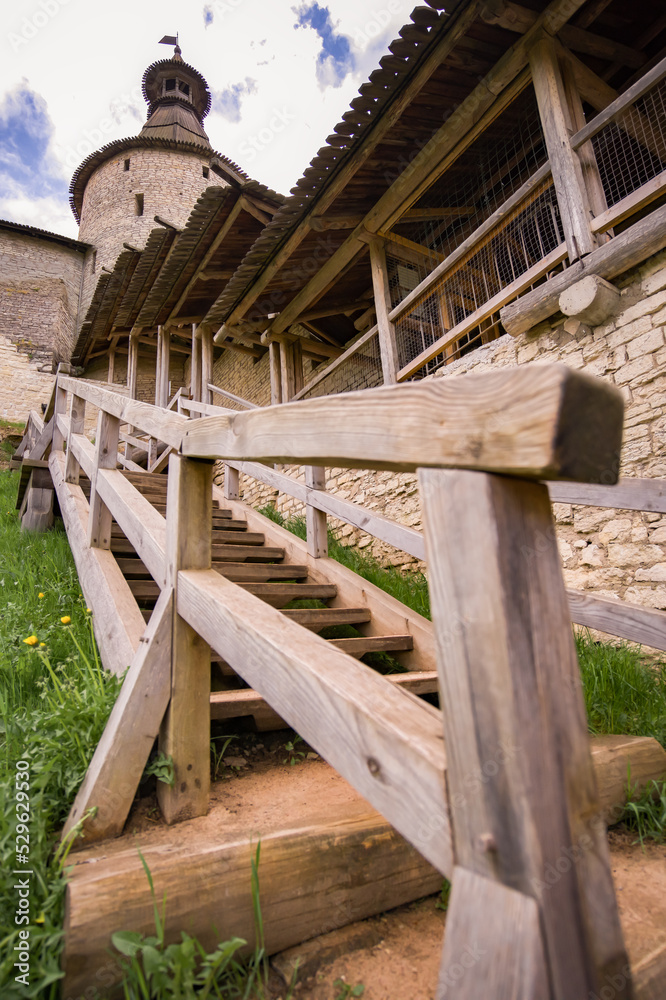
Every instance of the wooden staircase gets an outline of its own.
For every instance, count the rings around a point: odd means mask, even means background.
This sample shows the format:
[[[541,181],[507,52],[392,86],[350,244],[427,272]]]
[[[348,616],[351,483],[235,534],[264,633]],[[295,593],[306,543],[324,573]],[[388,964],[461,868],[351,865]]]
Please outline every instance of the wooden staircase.
[[[386,654],[383,663],[398,672],[388,674],[390,680],[417,695],[437,693],[436,670],[409,670],[400,663],[400,655],[414,650],[414,636],[408,632],[395,632],[391,634],[366,634],[373,621],[372,606],[325,606],[339,597],[339,588],[336,583],[314,580],[308,564],[286,561],[285,546],[268,544],[265,531],[249,530],[247,516],[238,516],[217,496],[212,503],[213,568],[223,576],[282,612],[286,617],[321,636],[333,645],[359,659],[372,654]],[[262,697],[245,683],[232,668],[214,654],[212,664],[211,719],[252,717],[258,730],[286,728],[286,724],[266,703]],[[150,618],[161,590],[116,521],[112,525],[111,550],[146,621]],[[152,505],[160,514],[166,515],[167,474],[126,471],[122,474]],[[79,483],[88,499],[90,494],[90,481],[82,476]],[[308,602],[319,606],[292,606],[299,602]],[[426,620],[421,618],[422,627],[428,627]],[[415,614],[404,608],[409,618]]]

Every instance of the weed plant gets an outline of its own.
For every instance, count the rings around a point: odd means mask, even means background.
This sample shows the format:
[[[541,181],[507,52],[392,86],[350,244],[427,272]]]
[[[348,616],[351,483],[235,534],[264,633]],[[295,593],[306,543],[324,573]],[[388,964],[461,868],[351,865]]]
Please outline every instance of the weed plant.
[[[0,996],[5,1000],[16,997],[55,1000],[59,995],[66,851],[54,852],[56,833],[65,818],[99,740],[119,688],[119,680],[101,670],[93,635],[91,616],[84,604],[66,535],[57,528],[45,534],[22,533],[14,507],[18,482],[17,473],[0,472]],[[15,946],[18,941],[16,876],[14,870],[30,869],[30,986],[16,983]],[[29,780],[29,865],[23,866],[17,855],[17,834],[23,830],[16,807],[16,762],[27,761]]]

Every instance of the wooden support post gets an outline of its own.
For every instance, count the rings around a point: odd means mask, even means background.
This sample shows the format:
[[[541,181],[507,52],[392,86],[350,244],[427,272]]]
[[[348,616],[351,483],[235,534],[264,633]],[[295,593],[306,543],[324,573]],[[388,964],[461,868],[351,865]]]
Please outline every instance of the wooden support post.
[[[551,39],[543,37],[534,44],[530,51],[530,66],[555,187],[570,261],[574,261],[593,251],[599,245],[590,228],[592,216],[580,160],[571,147],[568,125],[569,116],[564,85],[560,71],[555,44]]]
[[[161,363],[162,345],[162,337],[161,335],[162,327],[158,325],[158,328],[156,342],[156,356],[155,379],[155,393],[154,397],[156,406],[161,406],[161,401],[162,365]]]
[[[108,366],[107,375],[107,384],[114,384],[115,366],[115,361],[116,353],[115,349],[112,349],[109,354]]]
[[[293,367],[294,379],[294,394],[300,392],[304,385],[303,372],[303,341],[301,337],[293,341],[292,350]]]
[[[173,619],[171,679],[171,700],[160,734],[160,749],[173,758],[175,778],[173,786],[158,782],[158,799],[165,822],[171,823],[207,813],[210,777],[210,647],[176,612]],[[212,496],[213,462],[185,458],[172,454],[169,461],[166,525],[167,550],[166,557],[166,586],[174,588],[176,609],[179,570],[210,568],[212,541]]]
[[[67,445],[67,451],[65,473],[65,481],[69,483],[78,484],[80,471],[80,466],[72,451],[71,442],[72,435],[84,433],[85,425],[85,411],[86,403],[85,399],[72,394],[70,414],[70,432]]]
[[[447,779],[457,871],[475,891],[454,890],[447,921],[454,931],[445,944],[439,996],[443,996],[462,941],[455,928],[473,925],[483,930],[483,952],[456,983],[456,997],[465,1000],[489,995],[560,1000],[596,995],[618,974],[617,1000],[632,996],[625,972],[628,964],[619,921],[591,757],[581,684],[547,488],[541,484],[479,472],[419,469],[448,770]],[[515,913],[522,950],[513,954],[522,967],[511,975],[517,992],[506,991],[500,955],[510,913]],[[503,907],[504,931],[489,908],[499,900]]]
[[[63,450],[64,440],[63,435],[58,425],[57,415],[65,416],[67,407],[67,392],[58,385],[55,389],[54,411],[52,444],[51,447],[52,452]]]
[[[294,360],[294,352],[292,338],[285,336],[279,338],[280,356],[280,375],[282,402],[287,402],[291,400],[296,392],[295,385]]]
[[[590,141],[581,146],[576,152],[582,171],[588,203],[593,217],[600,215],[607,210],[608,206],[592,142]],[[566,101],[565,111],[567,115],[567,126],[571,134],[578,132],[586,123],[581,97],[573,66],[570,60],[565,57],[562,61],[561,65]],[[598,242],[605,242],[611,236],[603,236]]]
[[[127,382],[129,392],[129,396],[132,400],[137,398],[138,351],[139,343],[138,335],[131,335],[129,339]]]
[[[208,404],[212,403],[212,393],[208,387],[213,380],[213,334],[210,328],[204,327],[202,331],[201,340],[201,402]]]
[[[308,553],[315,558],[326,557],[328,553],[327,524],[327,514],[307,503],[306,508],[306,525],[307,531],[306,536]],[[325,467],[319,466],[305,466],[305,485],[311,489],[326,490],[326,478]]]
[[[225,499],[238,501],[240,498],[240,492],[239,488],[240,478],[240,474],[238,470],[228,465],[224,465],[224,486],[223,490]]]
[[[202,362],[201,349],[202,345],[201,338],[201,332],[196,324],[192,324],[191,359],[190,393],[192,400],[201,402],[201,360]]]
[[[400,367],[398,357],[395,327],[388,317],[392,308],[386,262],[386,255],[383,240],[375,240],[370,245],[370,256],[381,359],[384,384],[393,384],[397,382],[397,373]]]
[[[280,347],[277,342],[271,341],[269,345],[269,359],[270,375],[271,397],[271,405],[276,405],[282,402],[281,368],[280,359]]]
[[[100,409],[98,416],[94,473],[91,484],[89,517],[88,522],[88,546],[106,549],[110,547],[112,515],[98,495],[96,483],[97,469],[115,469],[117,464],[120,424],[120,419]]]

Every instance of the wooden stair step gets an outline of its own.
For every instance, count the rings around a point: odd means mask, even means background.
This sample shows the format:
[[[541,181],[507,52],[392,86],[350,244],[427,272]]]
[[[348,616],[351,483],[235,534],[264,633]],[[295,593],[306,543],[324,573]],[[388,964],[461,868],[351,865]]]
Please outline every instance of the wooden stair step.
[[[329,642],[352,656],[359,657],[369,652],[392,652],[412,650],[414,645],[412,636],[407,634],[399,635],[375,636],[365,636],[354,638],[330,639]]]
[[[257,691],[250,687],[236,690],[210,692],[211,720],[221,720],[252,715],[259,730],[287,728],[287,724],[282,719],[267,703]],[[418,695],[438,692],[438,680],[436,671],[417,671],[386,675],[386,680],[397,686],[414,694]]]
[[[285,552],[282,547],[246,544],[247,533],[238,536],[238,542],[234,544],[226,544],[213,542],[212,551],[213,562],[243,562],[247,561],[271,563],[284,559]]]
[[[371,620],[371,611],[367,608],[325,608],[321,609],[283,609],[282,613],[303,626],[313,631],[320,631],[323,627],[345,624],[360,624]]]
[[[238,542],[244,546],[259,546],[263,545],[265,538],[264,534],[259,532],[249,532],[242,529],[213,529],[213,545],[218,544],[222,544],[233,545]],[[112,538],[123,537],[123,531],[115,521],[112,525]]]
[[[226,562],[213,560],[212,568],[233,582],[268,582],[272,580],[297,580],[306,578],[308,574],[308,568],[302,565],[250,563],[242,562]],[[150,573],[138,556],[128,556],[118,556],[116,560],[124,575],[128,578],[150,578]]]
[[[328,600],[337,596],[338,590],[337,586],[332,584],[306,583],[258,582],[242,582],[237,584],[250,593],[259,597],[267,603],[274,607],[280,608],[291,601],[298,599],[311,599]]]

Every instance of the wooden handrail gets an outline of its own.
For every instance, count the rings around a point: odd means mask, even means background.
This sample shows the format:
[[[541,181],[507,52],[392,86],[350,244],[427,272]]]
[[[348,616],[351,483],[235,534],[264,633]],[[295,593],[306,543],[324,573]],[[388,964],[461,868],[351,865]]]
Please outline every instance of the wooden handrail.
[[[467,467],[537,479],[599,480],[601,476],[616,476],[621,439],[623,403],[618,389],[562,365],[534,365],[492,372],[372,389],[197,420],[188,424],[182,437],[181,453],[190,457],[411,471],[419,467]],[[593,431],[604,427],[604,435]]]
[[[607,124],[616,119],[631,105],[666,77],[666,57],[661,60],[646,74],[611,103],[580,130],[572,136],[571,143],[573,150],[577,149],[601,131]]]
[[[250,409],[260,408],[258,404],[249,401],[229,391],[210,383],[208,383],[207,387],[210,391],[223,396],[237,403],[245,408]]]

